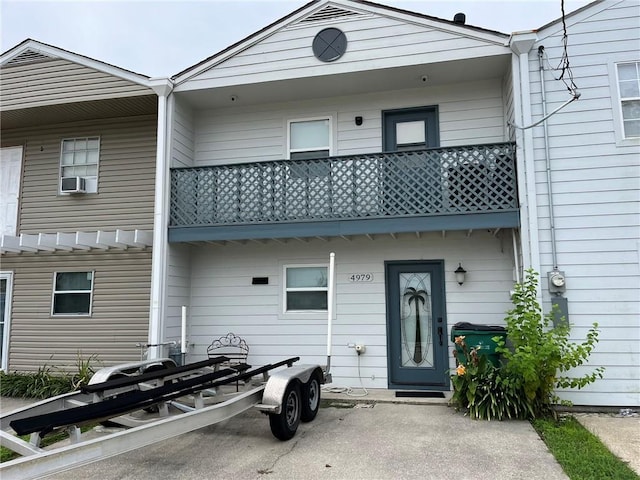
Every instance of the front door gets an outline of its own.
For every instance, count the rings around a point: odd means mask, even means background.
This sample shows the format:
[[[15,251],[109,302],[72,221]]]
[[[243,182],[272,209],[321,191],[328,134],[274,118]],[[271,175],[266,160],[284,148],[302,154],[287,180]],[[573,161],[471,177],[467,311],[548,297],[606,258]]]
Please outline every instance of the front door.
[[[385,262],[386,277],[389,387],[397,389],[416,389],[449,390],[449,384],[447,346],[447,330],[445,313],[444,272],[444,265],[442,260],[434,261],[413,261]]]
[[[0,272],[0,349],[1,369],[6,372],[8,367],[9,326],[10,322],[9,323],[11,308],[12,284],[13,276],[12,272]]]

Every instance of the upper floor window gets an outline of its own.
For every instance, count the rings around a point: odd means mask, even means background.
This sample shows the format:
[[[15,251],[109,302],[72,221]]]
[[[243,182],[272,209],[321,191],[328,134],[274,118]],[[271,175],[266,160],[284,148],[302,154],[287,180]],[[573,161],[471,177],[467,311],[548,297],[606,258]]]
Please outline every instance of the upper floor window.
[[[65,189],[62,188],[62,178],[68,179],[79,178],[84,180],[78,180],[78,185],[84,184],[84,190],[87,192],[97,192],[98,165],[100,149],[100,137],[86,137],[82,138],[63,139],[61,147],[60,174],[61,179],[60,184],[61,191],[69,191],[70,187],[74,182],[65,179]]]
[[[52,311],[52,315],[83,315],[87,316],[91,314],[91,310],[93,287],[93,272],[57,272],[54,276],[54,283]]]
[[[328,297],[327,266],[290,266],[285,268],[285,308],[286,312],[297,311],[327,311]]]
[[[301,120],[292,120],[288,122],[289,154],[289,158],[294,160],[327,157],[331,155],[332,146],[331,131],[331,118],[329,117]]]
[[[640,62],[633,62],[631,63],[621,63],[617,65],[618,84],[623,124],[624,138],[629,138],[640,137]]]

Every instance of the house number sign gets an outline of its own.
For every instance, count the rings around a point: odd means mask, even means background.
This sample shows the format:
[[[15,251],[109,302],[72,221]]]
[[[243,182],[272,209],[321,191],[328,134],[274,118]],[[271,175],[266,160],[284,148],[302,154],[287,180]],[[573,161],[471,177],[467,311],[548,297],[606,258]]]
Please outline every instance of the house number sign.
[[[374,277],[373,278],[373,274],[369,273],[355,273],[349,275],[348,278],[351,282],[355,283],[372,282]]]

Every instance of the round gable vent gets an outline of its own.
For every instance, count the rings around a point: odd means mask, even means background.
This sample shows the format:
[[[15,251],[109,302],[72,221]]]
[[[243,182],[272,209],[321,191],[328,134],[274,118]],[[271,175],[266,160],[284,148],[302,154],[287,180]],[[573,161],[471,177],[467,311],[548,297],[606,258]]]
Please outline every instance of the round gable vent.
[[[345,34],[341,30],[331,27],[321,30],[315,37],[312,44],[313,52],[316,58],[324,62],[331,62],[337,60],[345,53],[347,46],[347,39]]]

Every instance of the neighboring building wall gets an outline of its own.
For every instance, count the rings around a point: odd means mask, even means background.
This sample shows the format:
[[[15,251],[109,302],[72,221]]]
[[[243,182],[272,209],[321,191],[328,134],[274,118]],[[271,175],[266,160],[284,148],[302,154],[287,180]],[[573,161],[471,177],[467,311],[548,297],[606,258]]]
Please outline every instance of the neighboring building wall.
[[[7,254],[2,256],[2,271],[14,271],[8,371],[35,371],[45,366],[56,367],[73,371],[79,359],[88,360],[93,356],[91,364],[95,367],[127,362],[139,358],[140,350],[135,343],[146,343],[148,331],[151,260],[151,250],[132,249],[127,251],[77,252]],[[51,316],[52,307],[54,272],[94,271],[94,286],[91,316]]]
[[[197,111],[195,125],[195,166],[228,164],[270,160],[280,160],[286,157],[287,120],[332,115],[334,132],[335,155],[343,155],[382,152],[382,110],[438,105],[440,137],[441,146],[470,145],[505,141],[505,108],[503,104],[502,78],[477,82],[380,93],[295,102],[284,104]],[[355,126],[354,116],[363,116],[363,126]]]
[[[300,356],[302,362],[326,364],[327,314],[282,314],[283,280],[283,265],[317,263],[328,264],[329,252],[336,252],[336,317],[334,321],[332,369],[335,385],[359,386],[357,357],[347,343],[364,343],[368,350],[361,358],[360,374],[365,387],[387,388],[387,345],[384,261],[393,260],[445,259],[445,268],[447,323],[448,327],[447,344],[451,328],[457,322],[464,321],[488,324],[501,324],[510,303],[509,292],[513,286],[513,258],[509,230],[495,236],[485,231],[474,231],[469,237],[466,232],[448,232],[444,238],[441,233],[402,235],[395,240],[390,237],[376,236],[373,241],[361,236],[350,241],[338,239],[329,243],[312,239],[307,242],[291,240],[284,245],[278,243],[192,247],[190,267],[191,295],[188,320],[189,360],[202,359],[211,340],[231,331],[245,338],[250,346],[249,363],[261,365],[290,356]],[[373,273],[374,281],[369,283],[350,283],[348,275],[359,272]],[[464,286],[457,285],[453,272],[461,261],[468,273]],[[184,268],[172,268],[175,277],[169,284],[184,284]],[[269,285],[250,285],[253,276],[269,278]],[[449,366],[454,367],[452,357]]]
[[[76,63],[60,59],[52,59],[48,61],[31,62],[12,66],[6,66],[1,69],[2,87],[0,91],[0,100],[3,110],[21,109],[55,104],[143,95],[153,93],[149,88]]]
[[[592,322],[599,322],[600,341],[590,360],[590,365],[606,367],[605,378],[580,391],[560,392],[561,397],[582,405],[640,406],[640,266],[639,262],[640,214],[640,139],[619,141],[620,127],[615,121],[619,108],[615,70],[615,61],[639,61],[640,29],[640,7],[635,0],[600,4],[567,19],[570,64],[581,98],[548,120],[549,146],[559,269],[566,272],[569,311],[573,340],[583,341]],[[534,128],[535,154],[543,297],[548,306],[549,298],[546,275],[552,269],[549,203],[546,181],[543,130],[541,126]],[[558,66],[561,55],[562,24],[556,24],[538,33],[540,39],[530,54],[530,73],[532,80],[532,105],[535,121],[542,117],[537,47],[543,44],[550,66]],[[552,73],[547,71],[545,77],[549,113],[569,98],[565,84],[552,79]],[[589,372],[591,368],[583,367],[577,373]]]
[[[156,125],[155,115],[142,116],[62,124],[12,130],[2,132],[2,146],[22,145],[24,149],[23,175],[21,192],[18,234],[65,231],[87,231],[123,229],[153,229],[153,220]],[[60,152],[62,139],[89,136],[100,136],[99,181],[98,194],[59,195]]]
[[[95,354],[101,364],[112,364],[139,359],[140,351],[134,344],[147,341],[150,299],[151,251],[134,248],[127,250],[75,251],[71,252],[4,254],[1,260],[3,271],[12,271],[14,275],[8,370],[36,370],[43,365],[73,368],[79,354],[85,359]],[[141,229],[150,231],[153,227],[155,166],[156,118],[154,114],[7,130],[2,132],[2,146],[23,145],[24,155],[18,233],[28,234],[82,231],[86,232]],[[98,194],[59,195],[60,150],[62,138],[100,136]],[[51,316],[54,273],[62,271],[95,271],[92,316]]]

